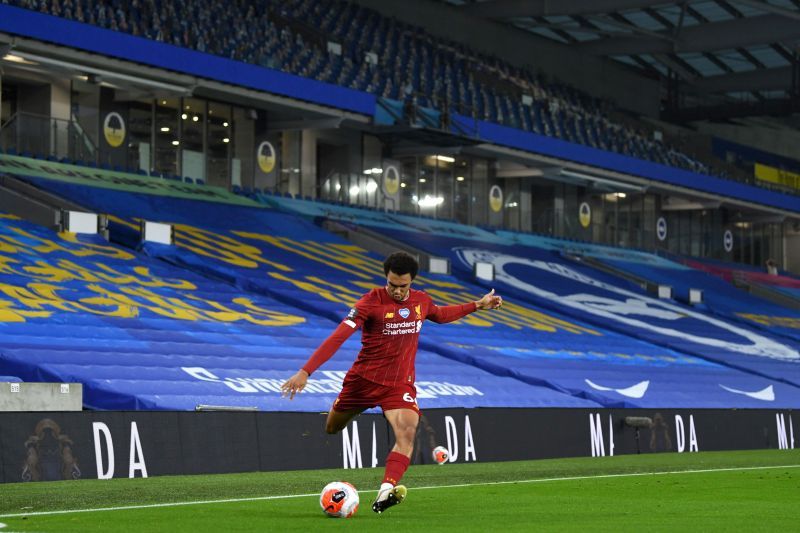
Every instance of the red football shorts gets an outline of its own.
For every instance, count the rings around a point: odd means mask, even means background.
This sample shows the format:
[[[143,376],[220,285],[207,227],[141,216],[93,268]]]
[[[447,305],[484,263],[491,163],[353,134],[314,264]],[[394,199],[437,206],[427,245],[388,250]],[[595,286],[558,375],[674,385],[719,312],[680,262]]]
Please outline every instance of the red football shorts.
[[[333,410],[338,411],[363,410],[378,406],[384,411],[395,409],[410,409],[420,413],[416,400],[416,387],[412,384],[402,384],[395,386],[386,386],[369,381],[354,373],[348,373],[345,377],[342,390],[333,405]]]

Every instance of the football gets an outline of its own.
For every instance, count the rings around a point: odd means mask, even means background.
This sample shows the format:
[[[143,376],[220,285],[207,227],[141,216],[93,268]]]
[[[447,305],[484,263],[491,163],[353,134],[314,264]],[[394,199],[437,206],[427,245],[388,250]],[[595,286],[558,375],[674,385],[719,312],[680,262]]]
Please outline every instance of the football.
[[[448,460],[450,456],[448,449],[442,446],[438,446],[433,449],[432,453],[432,457],[435,463],[441,465],[445,464]]]
[[[320,496],[320,505],[323,511],[327,516],[337,518],[348,518],[354,515],[358,509],[359,503],[359,497],[358,492],[354,486],[347,482],[336,481],[330,483],[324,487]]]

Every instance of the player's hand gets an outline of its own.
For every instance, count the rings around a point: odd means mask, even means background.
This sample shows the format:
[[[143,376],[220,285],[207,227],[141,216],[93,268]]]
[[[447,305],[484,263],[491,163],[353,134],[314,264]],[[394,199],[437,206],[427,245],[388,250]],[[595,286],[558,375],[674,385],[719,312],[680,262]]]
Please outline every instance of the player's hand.
[[[503,302],[502,297],[494,295],[494,288],[490,292],[483,296],[480,300],[476,301],[477,309],[497,309],[501,307]]]
[[[296,394],[302,391],[306,386],[308,378],[308,373],[304,370],[301,369],[294,375],[281,385],[282,397],[286,397],[288,395],[290,400],[292,400]]]

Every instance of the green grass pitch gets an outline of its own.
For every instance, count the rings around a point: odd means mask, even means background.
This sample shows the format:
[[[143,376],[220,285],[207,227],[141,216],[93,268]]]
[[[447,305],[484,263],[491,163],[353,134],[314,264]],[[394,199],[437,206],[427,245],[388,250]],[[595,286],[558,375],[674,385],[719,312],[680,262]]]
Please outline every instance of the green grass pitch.
[[[11,531],[162,531],[199,533],[209,531],[388,531],[555,531],[797,531],[800,523],[800,450],[764,450],[756,451],[667,454],[411,467],[403,482],[410,488],[406,502],[379,516],[369,510],[382,469],[306,471],[203,476],[185,476],[0,485],[0,533]],[[361,508],[352,519],[330,519],[321,514],[317,494],[327,482],[340,479],[352,482],[360,490]]]

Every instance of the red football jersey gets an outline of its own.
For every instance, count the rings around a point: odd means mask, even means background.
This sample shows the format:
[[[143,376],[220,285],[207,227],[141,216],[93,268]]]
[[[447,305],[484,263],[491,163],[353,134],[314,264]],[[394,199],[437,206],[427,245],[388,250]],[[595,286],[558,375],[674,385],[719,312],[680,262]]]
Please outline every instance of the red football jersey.
[[[420,331],[426,318],[438,323],[454,321],[476,310],[475,302],[459,305],[438,307],[425,292],[411,289],[406,299],[401,302],[395,301],[382,286],[372,290],[361,298],[336,330],[315,352],[303,368],[310,374],[335,353],[339,346],[358,328],[362,329],[362,348],[350,371],[380,385],[393,386],[403,383],[415,383],[415,359]]]

